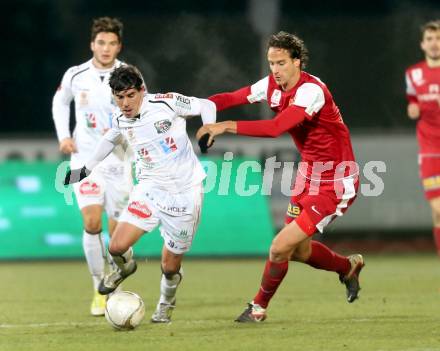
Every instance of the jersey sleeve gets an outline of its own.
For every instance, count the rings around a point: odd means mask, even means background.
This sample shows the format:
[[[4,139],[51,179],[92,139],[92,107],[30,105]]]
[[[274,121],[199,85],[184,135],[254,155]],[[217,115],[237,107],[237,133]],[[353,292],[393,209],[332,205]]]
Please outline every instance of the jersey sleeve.
[[[113,150],[115,148],[115,144],[105,137],[102,137],[93,152],[92,156],[86,161],[85,166],[88,170],[93,170],[93,168],[106,158]],[[106,134],[111,131],[110,130],[106,133]]]
[[[275,138],[303,122],[307,115],[304,108],[302,107],[292,105],[288,107],[275,116],[273,119],[269,120],[241,121],[237,121],[237,134],[258,137],[266,137]]]
[[[325,103],[324,91],[320,86],[314,83],[305,83],[299,87],[294,98],[293,105],[305,108],[306,118],[311,120],[315,114],[319,112]]]
[[[196,97],[189,97],[176,93],[172,93],[172,107],[176,114],[181,117],[186,118],[200,115],[203,122],[202,124],[215,123],[216,119],[216,109],[215,105],[212,101],[205,99],[200,99]]]
[[[208,99],[215,103],[218,112],[219,111],[241,105],[254,103],[259,102],[263,100],[267,100],[267,93],[268,89],[269,77],[266,77],[249,86],[244,87],[234,91],[230,92],[221,93],[210,96]]]
[[[107,131],[103,136],[105,139],[115,145],[121,142],[122,138],[122,134],[119,125],[118,119],[120,115],[116,114],[114,114],[112,118],[112,123],[111,128],[107,130]]]
[[[250,86],[250,94],[246,97],[249,102],[249,103],[253,103],[260,102],[264,100],[267,100],[267,94],[268,90],[269,78],[267,75],[266,77],[262,79]]]
[[[412,81],[410,77],[409,72],[406,72],[405,76],[406,86],[406,96],[408,103],[418,103],[417,95]]]
[[[71,68],[65,73],[59,86],[53,98],[52,105],[52,115],[54,122],[57,135],[59,141],[62,141],[63,139],[71,137],[69,126],[70,116],[70,104],[74,97],[71,87],[71,80],[75,70],[75,68]]]

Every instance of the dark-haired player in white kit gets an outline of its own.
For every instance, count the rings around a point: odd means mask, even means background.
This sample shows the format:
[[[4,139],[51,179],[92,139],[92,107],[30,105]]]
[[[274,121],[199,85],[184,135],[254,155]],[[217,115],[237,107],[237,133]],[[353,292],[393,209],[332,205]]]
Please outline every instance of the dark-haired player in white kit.
[[[71,155],[71,168],[81,167],[96,147],[101,137],[111,126],[111,117],[116,107],[112,99],[111,91],[108,82],[110,74],[114,68],[120,66],[121,62],[116,59],[121,47],[123,25],[118,19],[103,17],[94,20],[91,30],[91,40],[90,47],[94,57],[80,65],[69,68],[64,75],[61,83],[53,99],[53,116],[61,152]],[[110,156],[97,167],[89,178],[78,184],[74,184],[74,191],[82,217],[84,229],[83,236],[83,249],[92,278],[95,291],[91,306],[91,314],[97,316],[104,315],[106,299],[97,292],[99,283],[104,276],[106,252],[102,236],[102,214],[105,209],[107,215],[109,232],[111,236],[119,216],[126,204],[132,184],[130,175],[131,169],[129,162],[124,162],[124,150],[119,146]],[[70,104],[73,99],[75,103],[75,117],[76,121],[75,130],[72,137],[69,129],[70,111]]]
[[[99,293],[106,294],[113,292],[124,279],[135,272],[136,266],[131,248],[144,233],[150,232],[158,226],[164,241],[161,264],[162,276],[160,287],[160,298],[151,320],[158,323],[169,323],[176,301],[176,290],[182,279],[181,265],[184,253],[189,251],[199,222],[203,196],[202,181],[207,176],[194,152],[186,131],[186,117],[201,115],[204,124],[215,122],[216,116],[215,104],[208,100],[184,96],[176,93],[158,94],[147,94],[141,75],[134,66],[123,66],[114,70],[109,81],[117,104],[120,110],[114,115],[112,127],[104,136],[93,156],[85,164],[84,168],[74,170],[66,176],[66,183],[75,182],[87,176],[97,163],[104,159],[114,148],[121,136],[126,138],[136,156],[136,171],[139,182],[134,188],[130,195],[129,203],[120,218],[110,242],[109,252],[118,268],[103,279],[99,287]]]

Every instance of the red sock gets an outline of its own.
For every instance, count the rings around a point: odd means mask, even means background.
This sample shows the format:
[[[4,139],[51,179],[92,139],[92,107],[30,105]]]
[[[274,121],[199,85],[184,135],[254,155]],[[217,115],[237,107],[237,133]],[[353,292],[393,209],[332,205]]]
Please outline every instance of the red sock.
[[[288,261],[280,263],[271,262],[269,258],[266,262],[265,268],[263,274],[261,285],[259,291],[253,300],[255,304],[259,304],[261,307],[266,308],[277,289],[283,280],[288,270]]]
[[[347,274],[351,268],[350,262],[347,257],[342,256],[333,251],[326,246],[320,242],[312,240],[311,243],[311,254],[309,258],[305,263],[315,268],[324,270],[337,272],[339,274]]]
[[[440,256],[440,227],[434,227],[433,232],[434,236],[434,240],[435,242],[438,255]]]

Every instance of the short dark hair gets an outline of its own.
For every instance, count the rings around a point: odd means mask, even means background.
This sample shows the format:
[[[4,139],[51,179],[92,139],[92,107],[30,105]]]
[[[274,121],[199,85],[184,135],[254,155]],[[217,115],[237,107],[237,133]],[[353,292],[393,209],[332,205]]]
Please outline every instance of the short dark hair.
[[[135,89],[140,91],[144,85],[144,81],[140,72],[135,66],[129,65],[122,65],[114,70],[110,75],[109,84],[113,93],[115,93],[134,88]]]
[[[91,41],[93,42],[98,34],[102,32],[107,32],[114,33],[118,38],[119,42],[122,42],[123,30],[123,25],[121,21],[116,18],[104,17],[93,19],[93,23],[91,29]]]
[[[423,40],[424,35],[426,31],[435,31],[440,30],[440,20],[432,20],[434,21],[430,21],[424,24],[420,27],[421,35],[421,39]]]
[[[284,49],[288,51],[291,58],[295,59],[299,59],[301,63],[301,69],[304,69],[306,67],[308,60],[308,51],[302,39],[301,39],[295,35],[282,31],[281,31],[276,34],[271,35],[268,42],[268,49],[272,47],[277,48]]]

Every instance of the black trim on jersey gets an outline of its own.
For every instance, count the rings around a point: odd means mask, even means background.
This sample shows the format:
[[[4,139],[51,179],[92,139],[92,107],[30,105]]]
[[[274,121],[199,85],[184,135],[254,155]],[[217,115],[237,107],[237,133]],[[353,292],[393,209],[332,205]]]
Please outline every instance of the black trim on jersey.
[[[161,103],[165,104],[168,108],[170,108],[171,111],[175,112],[170,106],[170,105],[163,101],[156,101],[148,100],[148,102],[153,103]]]
[[[118,127],[120,127],[119,122],[119,118],[120,118],[124,115],[122,114],[117,117],[116,118],[116,122],[117,120]]]
[[[72,85],[72,82],[75,77],[80,74],[90,69],[90,67],[89,67],[85,68],[85,69],[74,74],[71,78],[70,84]]]

